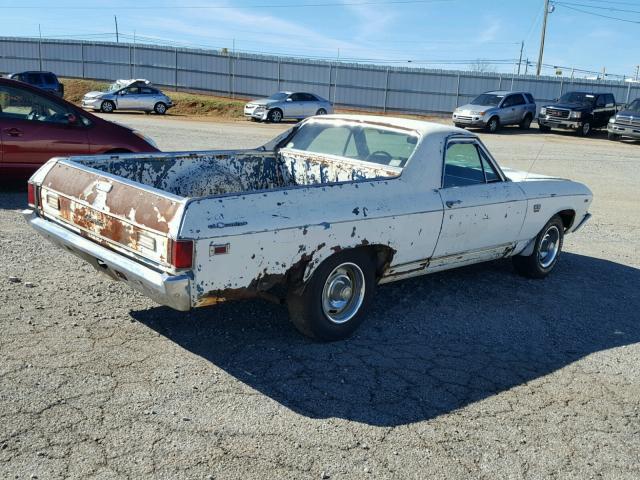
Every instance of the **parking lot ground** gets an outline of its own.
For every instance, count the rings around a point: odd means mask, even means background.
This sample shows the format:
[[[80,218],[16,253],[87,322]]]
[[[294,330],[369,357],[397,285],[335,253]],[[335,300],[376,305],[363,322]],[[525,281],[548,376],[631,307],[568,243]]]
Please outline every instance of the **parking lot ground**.
[[[289,323],[285,308],[260,301],[229,303],[184,314],[159,306],[122,285],[99,277],[87,264],[51,246],[27,228],[18,210],[25,207],[26,193],[6,188],[0,192],[0,437],[0,478],[232,478],[562,479],[637,479],[640,453],[640,143],[610,143],[602,134],[589,138],[505,129],[500,135],[480,135],[501,165],[583,181],[594,191],[593,218],[580,232],[567,237],[558,269],[543,282],[517,277],[506,260],[381,286],[367,320],[351,340],[329,344],[314,343],[300,336]],[[164,150],[254,147],[287,127],[246,122],[210,123],[131,115],[113,118],[153,136]]]

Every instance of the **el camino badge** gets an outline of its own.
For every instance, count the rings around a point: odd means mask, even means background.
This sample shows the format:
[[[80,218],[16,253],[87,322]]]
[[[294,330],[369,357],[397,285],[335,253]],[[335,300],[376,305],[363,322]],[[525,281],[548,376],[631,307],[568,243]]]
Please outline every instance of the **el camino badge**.
[[[533,208],[534,213],[536,213],[540,211],[541,209],[541,204],[535,204],[534,203]]]
[[[104,228],[105,224],[99,217],[90,213],[88,213],[83,216],[83,219],[89,223],[93,224],[100,228]]]

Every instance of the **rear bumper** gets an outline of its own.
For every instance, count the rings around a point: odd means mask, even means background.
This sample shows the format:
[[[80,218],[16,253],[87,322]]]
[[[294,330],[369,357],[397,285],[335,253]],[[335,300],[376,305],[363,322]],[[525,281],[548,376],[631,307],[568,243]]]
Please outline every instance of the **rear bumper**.
[[[154,270],[135,261],[108,249],[54,223],[38,216],[31,210],[24,210],[23,214],[29,225],[41,235],[56,245],[74,254],[89,263],[98,271],[117,281],[123,281],[136,290],[160,304],[182,311],[187,311],[191,309],[190,288],[191,275],[187,274],[171,275]]]
[[[640,127],[636,127],[616,124],[609,123],[607,127],[607,132],[622,136],[629,137],[637,139],[640,139]]]

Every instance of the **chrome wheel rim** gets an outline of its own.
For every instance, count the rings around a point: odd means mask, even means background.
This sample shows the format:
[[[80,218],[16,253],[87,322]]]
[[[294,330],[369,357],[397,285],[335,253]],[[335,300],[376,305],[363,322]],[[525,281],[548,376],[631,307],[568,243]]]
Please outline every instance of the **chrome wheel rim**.
[[[107,102],[106,101],[103,107],[103,110],[107,112],[108,112],[112,111],[112,107],[111,103]]]
[[[281,119],[281,115],[279,111],[274,111],[272,114],[272,121],[277,122],[279,122]]]
[[[339,324],[345,323],[352,319],[358,312],[363,302],[365,294],[365,280],[364,275],[360,267],[353,263],[343,263],[335,268],[326,279],[322,294],[322,306],[324,314],[332,323]]]
[[[539,249],[538,258],[541,267],[546,269],[552,265],[557,258],[560,248],[560,232],[557,226],[553,225],[545,233],[541,241]]]
[[[497,129],[497,121],[495,119],[490,122],[490,131],[495,132]]]
[[[158,106],[157,104],[156,111],[159,113],[163,113],[165,112],[165,108],[164,105],[160,104]]]
[[[583,127],[583,134],[586,135],[589,133],[590,129],[590,124],[591,123],[588,122],[584,123],[582,129]]]
[[[325,115],[326,113],[327,112],[323,109],[319,109],[321,110],[318,110],[317,115]]]

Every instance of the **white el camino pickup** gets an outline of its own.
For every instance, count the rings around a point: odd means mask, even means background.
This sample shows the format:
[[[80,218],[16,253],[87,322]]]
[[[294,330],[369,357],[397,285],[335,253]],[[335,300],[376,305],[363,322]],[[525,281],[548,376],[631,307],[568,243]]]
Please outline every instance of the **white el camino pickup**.
[[[287,303],[292,321],[302,333],[320,340],[338,340],[351,334],[361,322],[378,285],[410,277],[511,256],[516,271],[531,278],[543,278],[555,268],[566,234],[577,230],[588,220],[592,194],[585,185],[567,180],[501,169],[477,136],[461,129],[421,121],[357,115],[331,115],[308,118],[263,147],[251,150],[137,154],[53,158],[31,177],[28,190],[30,209],[24,212],[30,225],[49,240],[92,264],[97,270],[127,284],[161,304],[183,311],[228,300],[261,297]]]

